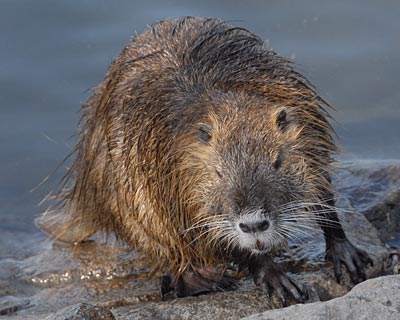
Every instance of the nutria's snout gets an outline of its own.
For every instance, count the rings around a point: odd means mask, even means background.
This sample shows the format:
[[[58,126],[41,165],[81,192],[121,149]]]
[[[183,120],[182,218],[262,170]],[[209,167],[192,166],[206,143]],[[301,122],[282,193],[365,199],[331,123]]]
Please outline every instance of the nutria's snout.
[[[277,231],[278,217],[261,209],[259,210],[249,210],[242,213],[235,222],[235,229],[237,234],[239,247],[252,251],[254,253],[266,253],[271,251],[282,243],[281,235]]]

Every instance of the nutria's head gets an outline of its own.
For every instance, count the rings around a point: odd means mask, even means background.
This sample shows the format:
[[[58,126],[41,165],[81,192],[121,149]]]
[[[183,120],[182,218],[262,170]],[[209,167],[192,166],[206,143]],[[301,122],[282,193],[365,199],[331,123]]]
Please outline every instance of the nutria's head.
[[[204,122],[198,124],[196,148],[191,148],[196,156],[195,160],[201,163],[199,167],[203,177],[196,187],[198,192],[198,199],[202,204],[202,218],[199,224],[207,229],[210,236],[225,242],[227,247],[234,247],[257,253],[267,252],[277,248],[281,248],[294,229],[293,212],[296,211],[305,217],[306,213],[301,210],[307,196],[313,189],[315,182],[309,178],[312,169],[308,167],[302,149],[304,139],[301,126],[297,123],[292,109],[271,104],[267,109],[264,101],[252,101],[243,102],[246,106],[239,104],[235,107],[227,106],[215,109]],[[239,99],[234,99],[236,104]]]

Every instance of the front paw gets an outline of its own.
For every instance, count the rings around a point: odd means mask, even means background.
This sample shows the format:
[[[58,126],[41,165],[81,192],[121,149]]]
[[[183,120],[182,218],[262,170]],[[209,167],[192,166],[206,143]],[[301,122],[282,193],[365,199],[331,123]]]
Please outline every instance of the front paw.
[[[305,298],[303,293],[298,284],[297,284],[284,272],[276,265],[272,261],[266,260],[266,262],[253,268],[252,272],[254,276],[254,281],[257,286],[269,297],[275,291],[285,307],[288,304],[289,296],[292,296],[297,302],[304,303]]]
[[[341,263],[343,263],[346,267],[349,272],[351,280],[354,284],[356,284],[362,281],[366,280],[366,268],[368,264],[373,265],[373,261],[365,251],[357,248],[351,244],[347,238],[342,239],[332,239],[327,242],[326,258],[333,262],[335,275],[337,281],[339,284],[342,273],[341,272]]]
[[[160,278],[160,290],[161,298],[164,299],[165,295],[173,291],[174,296],[180,298],[182,297],[193,296],[209,292],[213,292],[230,290],[236,288],[237,284],[235,280],[227,276],[207,270],[196,270],[198,271],[189,270],[178,276],[173,276],[165,275]]]

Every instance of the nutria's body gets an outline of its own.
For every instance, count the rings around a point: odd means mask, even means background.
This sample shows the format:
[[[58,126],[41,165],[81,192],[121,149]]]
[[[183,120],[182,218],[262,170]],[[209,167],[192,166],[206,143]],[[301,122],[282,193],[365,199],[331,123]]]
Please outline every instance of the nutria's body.
[[[275,54],[255,34],[214,19],[185,18],[157,23],[135,38],[112,64],[105,79],[83,109],[83,126],[76,149],[76,159],[69,173],[68,188],[65,192],[61,204],[68,217],[61,228],[56,229],[54,236],[61,238],[77,225],[79,232],[73,235],[74,241],[80,241],[97,231],[115,232],[118,236],[147,255],[153,270],[173,274],[175,287],[181,278],[187,287],[178,296],[217,288],[224,280],[204,271],[239,254],[256,277],[256,282],[275,288],[283,298],[282,287],[299,299],[297,288],[272,264],[267,252],[281,248],[296,226],[292,218],[310,217],[337,222],[334,210],[322,210],[333,200],[329,174],[332,157],[336,149],[323,101],[304,77],[293,70],[289,61]],[[340,226],[335,229],[328,224],[322,224],[334,262],[352,263],[341,257],[341,251],[349,251],[361,275],[363,254],[348,243]],[[268,279],[279,278],[280,289]],[[264,270],[273,271],[267,277]]]

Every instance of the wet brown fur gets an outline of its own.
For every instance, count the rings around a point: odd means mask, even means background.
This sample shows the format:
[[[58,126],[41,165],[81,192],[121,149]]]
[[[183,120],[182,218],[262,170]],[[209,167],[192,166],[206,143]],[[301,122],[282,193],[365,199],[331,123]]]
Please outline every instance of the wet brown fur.
[[[209,216],[210,201],[217,199],[211,194],[217,180],[215,169],[223,164],[215,155],[220,143],[230,141],[228,136],[240,131],[239,143],[230,147],[239,149],[243,139],[250,137],[256,152],[266,152],[270,159],[277,159],[281,149],[286,154],[282,167],[283,172],[294,175],[300,185],[306,185],[304,197],[315,202],[321,199],[322,190],[331,188],[327,176],[336,147],[332,137],[333,131],[327,120],[326,104],[306,79],[293,69],[290,61],[277,55],[255,35],[245,30],[214,19],[186,18],[157,23],[133,39],[112,64],[104,80],[83,108],[82,129],[75,150],[76,158],[67,175],[65,186],[60,194],[61,202],[51,210],[67,213],[68,217],[62,229],[57,230],[54,237],[78,223],[84,231],[80,240],[97,231],[114,232],[118,237],[146,254],[154,273],[169,271],[179,275],[186,270],[216,265],[229,256],[229,247],[218,242],[218,230],[207,231],[204,227],[187,230]],[[292,125],[282,133],[277,126],[277,118],[282,106],[287,110]],[[212,128],[212,138],[208,144],[198,139],[199,128],[203,123]]]

